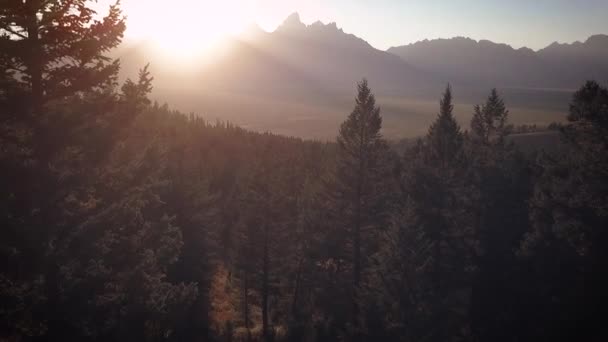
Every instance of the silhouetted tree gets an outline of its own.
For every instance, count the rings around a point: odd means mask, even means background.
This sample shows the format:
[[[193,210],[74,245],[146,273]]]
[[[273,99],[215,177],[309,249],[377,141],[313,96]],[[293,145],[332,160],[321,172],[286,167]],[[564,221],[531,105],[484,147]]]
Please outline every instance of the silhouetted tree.
[[[470,298],[470,274],[474,270],[472,262],[475,239],[470,208],[472,197],[472,189],[467,181],[466,157],[464,151],[464,136],[452,113],[453,109],[451,88],[449,84],[440,102],[440,111],[435,121],[431,126],[427,135],[414,149],[407,160],[403,162],[406,166],[404,184],[404,193],[408,198],[408,221],[401,224],[414,230],[419,228],[430,244],[430,259],[425,276],[429,277],[430,284],[429,289],[424,298],[427,309],[427,322],[420,323],[423,327],[420,338],[428,338],[432,340],[443,341],[461,338],[468,334],[467,310]]]
[[[474,144],[488,145],[493,144],[499,144],[503,143],[505,137],[508,132],[506,123],[507,123],[508,112],[503,101],[498,94],[497,90],[493,88],[484,105],[475,105],[474,110],[473,117],[471,121],[471,137]]]
[[[351,318],[357,335],[360,325],[360,295],[362,283],[362,276],[369,256],[376,247],[378,232],[387,213],[383,183],[385,182],[387,166],[387,144],[382,138],[380,131],[382,123],[380,108],[376,106],[375,98],[370,89],[366,80],[358,83],[358,93],[355,100],[356,104],[354,109],[347,119],[341,126],[338,138],[338,163],[335,177],[336,185],[337,207],[341,214],[340,223],[348,234],[347,242],[351,248],[352,274],[352,296],[353,306]]]
[[[472,332],[478,340],[510,341],[518,336],[524,317],[515,303],[523,300],[520,286],[525,286],[520,269],[520,265],[513,251],[516,250],[525,232],[529,229],[527,201],[530,197],[532,180],[529,163],[517,150],[513,144],[507,141],[508,128],[507,124],[508,112],[496,89],[493,89],[483,106],[476,105],[471,123],[471,133],[468,140],[469,182],[475,189],[474,200],[471,204],[470,211],[475,213],[475,233],[478,244],[473,262],[477,270],[473,282],[470,313]]]
[[[34,0],[30,1],[15,1],[5,0],[0,8],[0,69],[12,76],[11,80],[18,83],[21,89],[25,91],[28,105],[37,110],[48,101],[90,89],[108,82],[117,73],[119,66],[118,61],[113,61],[105,54],[120,43],[126,25],[118,4],[111,6],[108,14],[100,20],[94,19],[96,13],[92,8],[92,1],[85,0],[49,1]],[[38,119],[41,113],[33,113]]]
[[[166,181],[162,173],[166,166],[165,146],[149,134],[145,142],[131,134],[141,126],[141,113],[149,108],[148,94],[151,89],[151,76],[145,68],[137,82],[128,81],[118,93],[116,81],[118,63],[103,55],[120,42],[125,27],[118,5],[111,6],[108,16],[96,21],[89,1],[5,1],[0,9],[1,67],[12,105],[2,109],[3,122],[10,128],[2,132],[2,140],[13,143],[18,150],[27,151],[27,163],[20,163],[18,154],[4,155],[1,162],[15,177],[2,198],[4,214],[2,218],[7,238],[2,252],[10,261],[2,265],[2,295],[10,304],[2,314],[9,324],[2,329],[2,337],[21,338],[40,336],[42,340],[157,339],[170,333],[178,308],[191,302],[196,296],[196,289],[190,284],[174,284],[166,279],[169,266],[178,259],[182,245],[182,235],[162,198],[166,191]]]
[[[401,170],[402,176],[399,182],[399,191],[389,227],[382,236],[380,251],[374,256],[375,264],[373,285],[379,293],[375,298],[382,311],[376,314],[383,319],[384,341],[415,341],[423,339],[429,335],[430,331],[430,290],[433,285],[430,280],[432,261],[433,242],[428,238],[425,226],[417,224],[416,202],[409,192],[410,184],[410,173],[413,169],[418,167],[417,146],[403,154],[403,161],[405,170]]]
[[[533,318],[539,323],[532,327],[532,338],[563,340],[573,339],[602,340],[607,337],[601,318],[603,309],[607,306],[605,292],[608,281],[605,270],[607,266],[608,236],[605,228],[608,224],[606,213],[608,209],[608,117],[608,90],[595,82],[588,82],[573,95],[567,122],[562,131],[567,150],[556,157],[546,156],[540,165],[542,173],[536,184],[531,203],[531,217],[533,226],[521,248],[521,252],[533,266],[532,276],[537,290],[530,295],[535,305]]]
[[[463,148],[464,139],[463,134],[456,120],[453,115],[452,92],[451,87],[449,83],[440,102],[440,110],[437,119],[431,124],[426,139],[426,160],[434,166],[438,167],[441,171],[446,173],[451,171],[449,169],[463,164]]]

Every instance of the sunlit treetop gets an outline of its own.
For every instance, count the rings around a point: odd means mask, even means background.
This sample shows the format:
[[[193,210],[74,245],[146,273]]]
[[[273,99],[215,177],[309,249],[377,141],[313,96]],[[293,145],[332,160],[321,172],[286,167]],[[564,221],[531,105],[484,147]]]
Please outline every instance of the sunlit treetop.
[[[118,2],[110,7],[106,16],[99,18],[93,7],[93,1],[78,0],[0,0],[0,70],[12,76],[17,87],[29,94],[33,102],[38,104],[76,92],[86,90],[112,79],[117,74],[119,67],[118,61],[111,60],[106,54],[121,42],[126,26]]]

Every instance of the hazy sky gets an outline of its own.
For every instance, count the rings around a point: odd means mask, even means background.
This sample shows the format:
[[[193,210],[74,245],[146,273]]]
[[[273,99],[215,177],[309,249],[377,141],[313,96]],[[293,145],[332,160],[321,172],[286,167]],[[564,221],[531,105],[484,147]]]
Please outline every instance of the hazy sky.
[[[516,48],[523,46],[539,49],[554,41],[569,42],[586,39],[590,35],[598,33],[608,33],[608,0],[426,0],[422,1],[406,0],[188,0],[160,1],[156,0],[122,0],[123,7],[129,18],[129,34],[135,35],[151,31],[149,26],[163,22],[161,15],[183,16],[181,20],[174,19],[171,23],[184,23],[186,31],[196,23],[203,23],[205,30],[219,26],[218,22],[224,20],[231,26],[244,26],[254,21],[267,31],[272,31],[292,12],[299,12],[303,22],[309,24],[317,20],[327,23],[334,21],[347,32],[355,34],[380,49],[427,39],[464,36],[509,44]],[[101,0],[102,4],[111,0]]]

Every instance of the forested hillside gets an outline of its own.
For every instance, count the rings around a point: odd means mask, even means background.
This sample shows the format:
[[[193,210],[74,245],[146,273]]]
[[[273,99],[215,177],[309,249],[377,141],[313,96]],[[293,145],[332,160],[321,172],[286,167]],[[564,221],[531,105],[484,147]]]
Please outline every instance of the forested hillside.
[[[3,2],[0,11],[0,341],[10,341],[602,341],[608,340],[604,322],[608,281],[608,88],[589,80],[573,95],[565,124],[551,127],[561,138],[560,148],[521,150],[522,143],[514,143],[507,105],[496,89],[488,89],[487,100],[474,107],[470,122],[462,127],[456,119],[452,87],[447,85],[437,106],[437,114],[424,136],[398,149],[383,137],[382,106],[364,77],[354,88],[354,100],[332,142],[320,142],[246,130],[228,122],[208,122],[194,114],[186,115],[149,100],[155,79],[144,64],[137,79],[118,82],[119,62],[105,56],[121,42],[126,23],[118,5],[113,6],[107,16],[96,20],[86,0],[65,1]]]

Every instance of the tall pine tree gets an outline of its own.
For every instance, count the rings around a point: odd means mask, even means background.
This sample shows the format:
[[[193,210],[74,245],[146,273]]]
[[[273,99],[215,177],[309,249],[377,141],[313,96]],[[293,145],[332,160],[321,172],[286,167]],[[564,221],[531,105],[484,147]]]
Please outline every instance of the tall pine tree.
[[[517,248],[524,233],[529,227],[527,202],[531,192],[531,177],[529,163],[513,144],[506,141],[509,130],[507,125],[508,111],[496,88],[492,90],[485,103],[474,107],[474,112],[470,125],[471,129],[467,145],[470,184],[475,188],[471,211],[475,212],[474,229],[478,244],[475,255],[474,264],[477,270],[473,281],[471,309],[470,308],[472,332],[478,340],[506,341],[515,339],[521,329],[517,327],[523,320],[514,303],[522,299],[518,289],[521,284],[518,261],[513,251]]]
[[[404,162],[405,168],[403,186],[408,206],[408,214],[402,217],[409,221],[400,224],[411,230],[421,229],[422,241],[429,244],[429,258],[425,274],[419,278],[423,281],[428,276],[428,290],[420,300],[425,302],[427,320],[420,332],[422,338],[438,341],[445,341],[465,337],[468,331],[467,312],[470,295],[470,278],[472,251],[475,244],[470,210],[471,190],[466,180],[466,161],[464,151],[464,136],[453,114],[452,93],[449,84],[440,102],[440,112],[425,138],[417,144]]]
[[[380,115],[380,108],[376,106],[375,98],[370,89],[365,79],[358,84],[358,92],[355,102],[355,108],[340,128],[340,133],[337,139],[338,145],[338,160],[335,178],[336,186],[336,203],[340,213],[340,224],[346,233],[347,243],[351,250],[352,294],[353,303],[351,317],[356,335],[360,326],[360,293],[368,257],[376,247],[378,232],[386,215],[385,190],[382,185],[386,183],[387,159],[387,145],[381,134],[382,119]]]
[[[13,177],[2,195],[3,257],[0,273],[0,293],[4,302],[9,304],[2,314],[1,338],[24,339],[37,336],[42,340],[156,339],[170,335],[178,307],[191,303],[197,292],[190,284],[175,284],[167,280],[168,267],[178,259],[182,244],[181,232],[162,198],[166,192],[164,144],[152,133],[143,141],[132,133],[142,127],[142,112],[149,109],[148,94],[151,88],[151,77],[145,68],[137,82],[128,82],[118,91],[116,82],[118,63],[104,55],[120,42],[125,26],[118,5],[111,6],[107,17],[97,20],[90,1],[29,1],[3,1],[0,8],[0,69],[3,74],[3,99],[11,103],[1,109],[3,128],[0,139],[15,146],[15,153],[1,155],[0,162]]]
[[[607,304],[605,292],[608,282],[606,274],[608,256],[608,236],[606,228],[608,224],[608,128],[608,89],[590,80],[573,95],[567,123],[563,129],[562,136],[565,143],[565,151],[557,156],[545,156],[539,165],[541,173],[530,202],[532,227],[522,244],[521,252],[534,267],[533,278],[536,291],[530,295],[535,302],[533,319],[542,323],[532,328],[532,339],[569,339],[604,340],[608,337],[602,321],[603,311]]]

